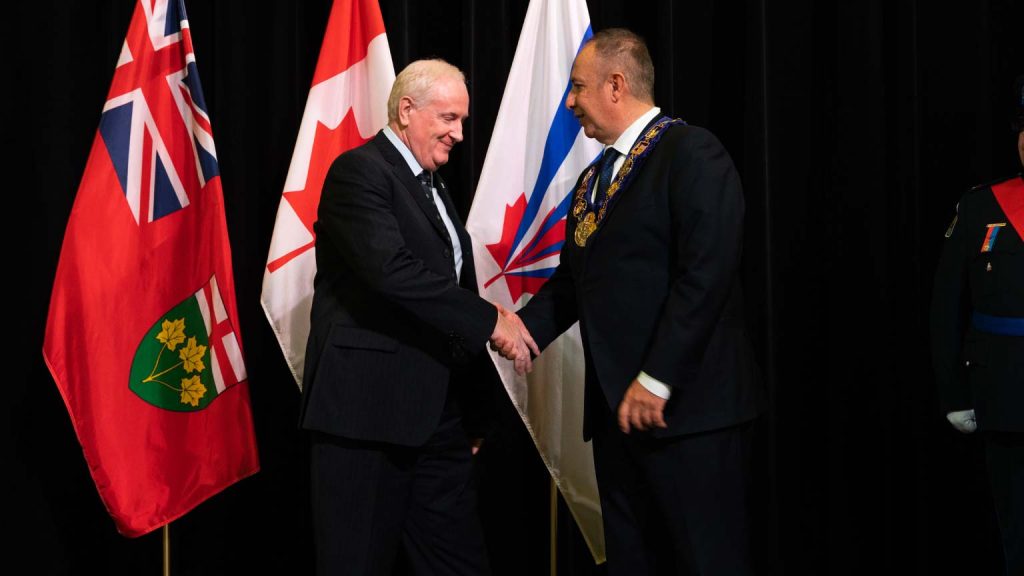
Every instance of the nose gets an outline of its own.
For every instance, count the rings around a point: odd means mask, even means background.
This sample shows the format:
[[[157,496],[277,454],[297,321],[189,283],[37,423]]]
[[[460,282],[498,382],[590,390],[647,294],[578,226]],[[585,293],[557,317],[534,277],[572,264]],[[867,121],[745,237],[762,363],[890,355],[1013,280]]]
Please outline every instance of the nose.
[[[461,120],[453,123],[453,127],[449,134],[455,144],[463,140],[463,124]]]
[[[572,90],[570,90],[567,95],[565,103],[566,109],[573,110],[575,103],[575,96]]]

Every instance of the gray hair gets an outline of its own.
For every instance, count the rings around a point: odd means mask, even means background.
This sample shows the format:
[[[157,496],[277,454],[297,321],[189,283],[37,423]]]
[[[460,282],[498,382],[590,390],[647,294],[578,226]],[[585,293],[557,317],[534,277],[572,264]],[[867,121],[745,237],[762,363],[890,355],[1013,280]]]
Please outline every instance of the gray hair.
[[[399,73],[394,82],[387,104],[389,122],[397,122],[399,103],[402,98],[408,96],[420,106],[427,104],[431,101],[434,83],[443,78],[450,78],[465,83],[465,76],[458,68],[441,59],[427,59],[412,62]]]
[[[633,95],[641,101],[653,103],[654,68],[648,49],[642,37],[629,30],[621,28],[610,28],[596,32],[587,43],[593,45],[597,57],[604,67],[613,66],[621,71]]]

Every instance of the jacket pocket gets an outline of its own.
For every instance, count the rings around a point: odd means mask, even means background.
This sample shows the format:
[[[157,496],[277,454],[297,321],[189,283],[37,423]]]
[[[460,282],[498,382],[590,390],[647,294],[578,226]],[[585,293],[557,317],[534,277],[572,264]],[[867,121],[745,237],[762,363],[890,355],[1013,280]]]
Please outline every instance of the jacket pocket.
[[[363,350],[370,350],[393,353],[397,351],[399,346],[398,341],[382,334],[364,329],[334,324],[331,328],[329,339],[330,344],[334,347]]]
[[[1008,295],[1019,294],[1024,284],[1024,276],[1021,272],[1021,265],[1024,261],[1024,257],[1014,245],[1007,246],[1008,242],[998,243],[989,251],[976,253],[970,265],[973,279],[973,288],[976,294],[980,294],[988,298],[996,298],[998,302]]]

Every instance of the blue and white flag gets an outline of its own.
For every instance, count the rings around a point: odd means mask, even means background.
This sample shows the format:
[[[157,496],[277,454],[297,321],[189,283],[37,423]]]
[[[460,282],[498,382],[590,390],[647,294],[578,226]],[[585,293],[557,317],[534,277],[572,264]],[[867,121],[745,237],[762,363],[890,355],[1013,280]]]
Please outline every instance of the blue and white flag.
[[[592,35],[586,0],[532,0],[528,9],[467,224],[472,238],[480,295],[513,310],[522,307],[552,274],[559,261],[572,188],[579,174],[601,153],[602,144],[585,136],[573,114],[565,106],[572,63],[583,42]],[[541,456],[579,526],[596,562],[604,561],[604,541],[591,446],[582,440],[584,364],[578,324],[550,345],[535,363],[533,372],[527,378],[516,376],[511,364],[492,354],[502,381],[535,442]]]

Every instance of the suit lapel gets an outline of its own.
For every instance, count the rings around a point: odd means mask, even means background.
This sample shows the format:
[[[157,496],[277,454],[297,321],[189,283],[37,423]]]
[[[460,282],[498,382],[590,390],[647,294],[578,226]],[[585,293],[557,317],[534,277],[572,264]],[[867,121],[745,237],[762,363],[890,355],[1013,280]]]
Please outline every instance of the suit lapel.
[[[443,205],[443,208],[451,221],[459,237],[460,242],[464,247],[467,242],[464,226],[459,217],[448,192],[446,184],[439,174],[435,172],[434,179],[435,186]],[[446,238],[448,235],[446,229],[445,231]]]
[[[628,185],[619,189],[616,193],[612,201],[607,207],[605,216],[599,224],[592,236],[591,243],[585,252],[592,252],[593,245],[601,241],[602,236],[600,233],[605,227],[619,203],[623,195],[627,194],[640,177],[639,172]],[[633,145],[643,137],[652,126],[665,117],[664,115],[657,115],[643,128],[636,140],[631,145],[631,150]],[[642,171],[645,167],[642,165],[636,168]]]
[[[462,257],[462,267],[460,275],[460,285],[477,293],[476,277],[472,245],[472,239],[469,235],[454,206],[451,196],[443,179],[435,172],[435,180],[438,190],[438,194],[441,199],[457,233],[461,247]]]
[[[374,138],[374,143],[380,151],[383,158],[390,164],[396,176],[419,207],[427,220],[437,233],[450,244],[450,238],[447,231],[439,217],[438,207],[426,197],[422,185],[412,172],[401,154],[384,134],[381,130]]]

